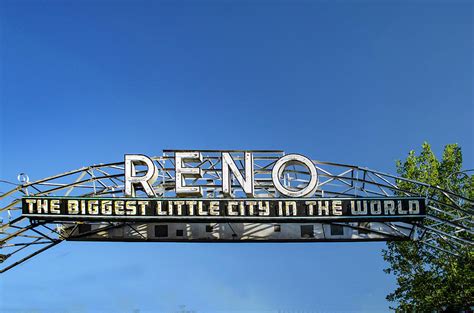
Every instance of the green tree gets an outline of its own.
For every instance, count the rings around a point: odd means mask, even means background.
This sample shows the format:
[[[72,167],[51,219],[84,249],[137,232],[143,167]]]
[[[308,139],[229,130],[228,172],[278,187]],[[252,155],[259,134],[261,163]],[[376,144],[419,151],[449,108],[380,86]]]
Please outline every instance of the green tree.
[[[387,243],[387,248],[383,250],[383,256],[390,266],[384,271],[397,277],[397,287],[386,299],[397,305],[391,308],[398,312],[451,312],[470,311],[474,304],[474,250],[469,246],[456,250],[457,256],[442,251],[416,241],[393,241]],[[470,176],[462,172],[462,150],[457,144],[446,145],[441,160],[437,159],[428,143],[423,143],[420,155],[411,150],[405,162],[397,161],[396,165],[399,176],[451,191],[462,196],[458,199],[448,198],[441,190],[403,180],[398,180],[397,185],[400,189],[407,190],[413,193],[429,197],[442,203],[448,203],[454,200],[462,208],[473,211],[472,205],[474,198],[474,175]],[[449,244],[441,238],[432,244],[446,250],[450,250]],[[463,231],[456,235],[473,241],[473,236],[469,232]],[[452,209],[447,206],[442,208],[448,215]],[[425,225],[433,224],[433,221],[425,220]],[[451,226],[447,225],[445,231],[449,231]],[[472,225],[472,218],[466,222]],[[473,201],[465,201],[462,197],[469,199]]]

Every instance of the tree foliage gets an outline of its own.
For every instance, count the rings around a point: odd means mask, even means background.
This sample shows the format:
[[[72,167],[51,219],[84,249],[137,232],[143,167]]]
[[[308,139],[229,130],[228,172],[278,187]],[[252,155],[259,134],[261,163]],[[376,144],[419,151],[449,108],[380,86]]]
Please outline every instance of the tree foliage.
[[[474,251],[471,247],[457,248],[457,256],[442,251],[416,241],[395,241],[387,243],[387,247],[383,252],[383,256],[390,266],[384,271],[397,277],[397,288],[387,296],[388,300],[395,303],[396,307],[391,308],[398,312],[456,312],[465,311],[470,312],[474,304]],[[457,144],[446,145],[441,160],[438,160],[428,143],[424,143],[419,156],[412,150],[404,162],[398,161],[396,165],[399,176],[434,186],[441,189],[432,188],[404,180],[397,180],[397,187],[415,194],[426,196],[440,203],[448,203],[454,200],[459,206],[468,210],[472,210],[472,201],[466,201],[461,198],[474,199],[474,175],[468,175],[462,172],[462,150]],[[432,245],[448,250],[453,247],[448,247],[449,243],[439,238]],[[462,196],[458,199],[448,198],[440,189],[448,190]],[[463,230],[456,235],[472,240],[474,236]],[[447,206],[442,208],[448,213],[453,209]],[[448,224],[445,231],[452,230]],[[423,221],[429,225],[434,221]],[[472,225],[472,218],[469,222]]]

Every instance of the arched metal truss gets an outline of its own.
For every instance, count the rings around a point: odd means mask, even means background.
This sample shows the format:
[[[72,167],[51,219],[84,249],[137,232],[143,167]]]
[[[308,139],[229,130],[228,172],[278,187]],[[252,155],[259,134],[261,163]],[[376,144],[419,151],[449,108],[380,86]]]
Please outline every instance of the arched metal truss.
[[[315,197],[361,197],[421,196],[426,198],[427,216],[423,222],[327,222],[315,223],[322,231],[318,238],[299,238],[291,241],[328,241],[413,240],[418,241],[433,249],[437,249],[456,256],[461,249],[471,248],[473,244],[473,226],[474,200],[463,197],[448,190],[362,167],[328,162],[312,161],[317,167],[319,182]],[[4,272],[65,240],[148,240],[145,224],[125,222],[68,222],[54,223],[35,221],[21,216],[21,197],[26,196],[124,197],[124,162],[92,165],[32,182],[25,181],[11,190],[0,194],[1,222],[0,226],[1,264],[0,272]],[[207,150],[202,151],[204,158],[202,163],[188,166],[198,166],[203,169],[204,177],[192,183],[204,188],[206,198],[222,198],[220,151]],[[277,159],[285,154],[281,151],[254,151],[255,183],[256,197],[275,197],[277,193],[271,183],[271,169]],[[152,158],[159,168],[159,178],[153,186],[157,195],[161,197],[174,197],[174,150],[165,150],[162,156]],[[263,225],[251,224],[241,228],[238,223],[228,223],[231,235],[227,238],[223,231],[220,237],[208,237],[210,242],[214,238],[224,241],[240,240],[249,241],[267,240],[268,229],[274,230],[274,224]],[[307,183],[307,172],[298,168],[286,168],[285,173],[284,184],[290,188],[296,188]],[[228,151],[234,154],[240,168],[244,168],[242,151]],[[398,188],[401,182],[411,183],[411,190],[420,190],[419,194]],[[332,235],[330,228],[335,227],[349,230],[342,236]],[[12,187],[6,182],[0,182],[1,190]],[[240,192],[238,184],[235,184],[236,195]],[[183,228],[189,228],[190,224],[183,224]],[[152,241],[167,241],[154,238]]]

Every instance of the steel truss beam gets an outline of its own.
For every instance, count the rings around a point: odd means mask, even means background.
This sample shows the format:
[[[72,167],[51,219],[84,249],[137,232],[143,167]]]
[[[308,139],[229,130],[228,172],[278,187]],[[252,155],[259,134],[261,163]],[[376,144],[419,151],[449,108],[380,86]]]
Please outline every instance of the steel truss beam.
[[[319,181],[316,197],[357,197],[422,196],[427,198],[427,218],[421,223],[386,222],[382,223],[319,223],[323,225],[337,225],[370,234],[353,240],[416,240],[431,248],[456,256],[461,249],[471,249],[474,242],[473,227],[474,199],[469,199],[438,187],[358,166],[327,162],[313,161],[318,171]],[[106,223],[65,222],[60,224],[46,223],[37,223],[21,216],[21,197],[26,195],[33,196],[76,196],[119,197],[124,195],[124,162],[88,166],[31,182],[26,181],[7,191],[0,194],[0,250],[1,274],[65,240],[98,240],[96,234],[117,229],[127,229],[136,234],[141,235],[137,225],[125,222]],[[205,149],[203,163],[186,165],[193,167],[199,166],[203,169],[204,177],[189,182],[194,185],[203,187],[206,198],[215,198],[222,197],[222,185],[220,151]],[[277,159],[285,154],[281,151],[254,151],[255,187],[257,197],[277,197],[276,192],[271,182],[271,170]],[[157,195],[164,197],[174,197],[174,150],[164,150],[162,156],[152,158],[159,167],[159,178],[153,186]],[[289,167],[285,171],[283,184],[289,188],[299,189],[308,182],[308,176],[304,169]],[[424,191],[422,195],[398,188],[400,182],[407,182]],[[242,151],[230,150],[239,167],[243,172],[244,162]],[[237,183],[233,182],[232,186],[236,196],[243,195],[243,191]],[[11,187],[9,182],[0,181],[1,191]],[[85,225],[91,225],[90,230],[83,232],[77,231]],[[147,240],[138,235],[137,240]]]

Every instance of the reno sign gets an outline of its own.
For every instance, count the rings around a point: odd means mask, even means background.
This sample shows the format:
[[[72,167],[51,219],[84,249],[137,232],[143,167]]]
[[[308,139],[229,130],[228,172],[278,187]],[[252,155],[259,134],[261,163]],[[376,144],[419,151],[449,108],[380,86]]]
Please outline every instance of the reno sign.
[[[77,197],[71,196],[41,196],[23,197],[22,202],[23,215],[36,220],[76,220],[119,221],[123,220],[147,222],[277,222],[293,223],[328,221],[401,221],[422,219],[426,213],[425,198],[389,196],[385,197],[326,197],[318,190],[320,173],[314,162],[307,157],[299,154],[288,154],[273,158],[264,165],[256,165],[254,151],[214,151],[212,156],[203,156],[203,151],[173,151],[166,164],[141,154],[125,154],[123,165],[123,194],[116,197],[88,196]],[[301,177],[294,181],[301,182],[294,187],[284,179],[290,168]],[[265,156],[259,155],[259,160],[265,160]]]

